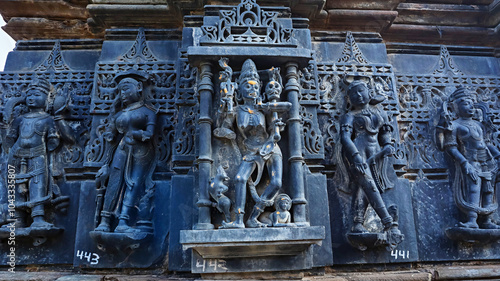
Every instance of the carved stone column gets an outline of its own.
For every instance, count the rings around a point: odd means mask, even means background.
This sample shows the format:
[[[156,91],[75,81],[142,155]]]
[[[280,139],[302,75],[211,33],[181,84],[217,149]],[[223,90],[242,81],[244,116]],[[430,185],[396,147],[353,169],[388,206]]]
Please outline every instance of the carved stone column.
[[[290,109],[288,122],[289,130],[289,148],[290,154],[289,163],[290,161],[291,188],[290,192],[292,196],[293,204],[293,214],[294,222],[299,226],[309,226],[306,216],[306,207],[307,201],[305,197],[303,170],[304,159],[302,153],[300,108],[299,101],[300,85],[298,81],[299,77],[298,72],[298,63],[291,62],[286,65],[286,76],[287,82],[285,89],[288,97],[288,101],[292,104],[292,108]]]
[[[196,224],[194,228],[199,230],[204,229],[212,229],[215,227],[211,222],[210,211],[211,203],[208,191],[209,180],[211,171],[211,165],[213,161],[211,157],[212,153],[211,144],[211,127],[212,123],[211,114],[212,95],[214,91],[214,87],[212,81],[213,76],[211,63],[207,62],[203,62],[200,66],[201,80],[199,85],[200,105],[200,116],[198,121],[199,127],[199,156],[198,160],[199,168],[199,196],[197,204],[199,211],[198,223]]]

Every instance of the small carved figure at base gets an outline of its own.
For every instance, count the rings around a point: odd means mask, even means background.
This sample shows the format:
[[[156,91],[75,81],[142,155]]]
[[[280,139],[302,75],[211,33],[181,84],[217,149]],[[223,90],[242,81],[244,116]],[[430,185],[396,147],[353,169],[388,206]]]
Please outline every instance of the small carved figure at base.
[[[227,223],[231,222],[231,216],[230,211],[231,205],[231,201],[228,197],[223,194],[228,191],[228,187],[225,183],[229,178],[221,165],[217,169],[217,173],[215,177],[211,179],[209,189],[209,193],[216,202],[217,203],[213,203],[213,207],[217,208],[219,212],[223,213],[224,217],[224,222]]]
[[[276,211],[271,214],[271,226],[276,227],[294,227],[297,226],[293,223],[291,223],[291,215],[289,211],[292,205],[292,201],[290,197],[286,194],[279,194],[275,200],[274,208],[275,206]]]

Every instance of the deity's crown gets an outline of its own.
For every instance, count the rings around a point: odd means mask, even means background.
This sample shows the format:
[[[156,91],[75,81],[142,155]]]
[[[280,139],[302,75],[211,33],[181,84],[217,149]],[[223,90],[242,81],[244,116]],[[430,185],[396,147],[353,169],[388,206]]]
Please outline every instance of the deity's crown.
[[[449,102],[455,102],[460,100],[464,98],[469,98],[475,101],[475,95],[470,91],[464,87],[463,86],[459,86],[449,97]]]
[[[139,81],[143,83],[147,82],[149,79],[149,74],[147,73],[135,70],[130,70],[128,71],[127,71],[117,74],[114,79],[115,83],[118,84],[123,80],[127,78],[131,78],[134,80]]]
[[[241,73],[238,79],[238,84],[240,85],[246,82],[247,81],[252,80],[256,81],[260,83],[260,78],[258,74],[257,69],[255,64],[251,59],[247,59],[244,63],[241,70]]]
[[[368,88],[368,86],[366,82],[361,80],[355,80],[351,82],[348,87],[348,91],[352,90],[355,87],[360,85],[365,87]]]
[[[45,79],[41,78],[39,78],[31,83],[27,90],[35,89],[39,89],[40,90],[46,94],[49,95],[51,87],[51,85],[49,81]]]

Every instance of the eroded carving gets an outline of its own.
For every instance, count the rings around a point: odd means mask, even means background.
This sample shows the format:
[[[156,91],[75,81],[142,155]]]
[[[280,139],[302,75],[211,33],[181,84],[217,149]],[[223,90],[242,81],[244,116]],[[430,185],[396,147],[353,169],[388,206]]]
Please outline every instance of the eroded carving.
[[[211,197],[216,202],[212,205],[220,212],[224,214],[224,220],[227,224],[231,222],[231,216],[230,211],[231,205],[231,201],[225,194],[229,189],[225,182],[229,181],[229,178],[224,170],[223,166],[219,166],[215,177],[211,179],[211,181],[209,189],[209,193]]]
[[[55,152],[61,148],[63,142],[74,145],[76,133],[63,118],[63,113],[68,110],[69,96],[59,95],[55,96],[50,82],[41,76],[27,87],[25,96],[11,97],[5,105],[3,120],[8,126],[3,145],[4,152],[8,155],[7,166],[9,173],[6,184],[9,196],[15,208],[9,208],[9,215],[16,232],[16,236],[20,238],[31,238],[35,247],[43,244],[48,237],[56,235],[62,232],[64,228],[54,225],[51,221],[53,212],[58,211],[64,213],[69,205],[69,197],[62,194],[54,178],[56,173]],[[9,237],[9,225],[4,225],[0,230],[0,235],[4,238]],[[53,108],[55,117],[51,115],[52,111],[48,108]]]

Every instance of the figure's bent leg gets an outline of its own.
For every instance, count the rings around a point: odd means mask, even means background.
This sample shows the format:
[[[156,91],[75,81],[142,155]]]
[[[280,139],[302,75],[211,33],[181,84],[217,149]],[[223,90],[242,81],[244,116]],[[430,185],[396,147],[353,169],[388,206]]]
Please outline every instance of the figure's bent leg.
[[[361,188],[357,187],[352,202],[353,200],[353,225],[351,229],[351,232],[356,233],[363,233],[368,231],[363,226],[366,210],[368,206],[368,201],[365,195],[365,194]]]
[[[482,206],[486,208],[490,207],[494,202],[494,189],[493,184],[491,180],[483,179],[482,177]],[[481,224],[481,228],[488,229],[499,229],[500,227],[498,224],[493,221],[492,216],[494,214],[488,214],[490,215],[486,215],[484,222]]]
[[[391,228],[397,227],[397,224],[395,224],[392,217],[389,213],[386,207],[379,190],[376,186],[375,182],[371,179],[367,179],[367,177],[362,177],[359,181],[363,188],[363,190],[370,204],[381,220],[384,227],[384,231],[385,231]]]
[[[246,224],[249,227],[255,228],[258,227],[266,227],[267,225],[262,223],[258,221],[258,217],[264,212],[265,207],[272,206],[274,197],[277,195],[282,186],[282,157],[279,155],[273,155],[268,161],[267,165],[268,173],[270,177],[270,182],[260,197],[260,201],[255,204],[251,214]]]
[[[256,166],[255,162],[250,162],[242,161],[239,168],[238,172],[234,181],[235,183],[235,213],[236,220],[232,222],[228,223],[222,222],[222,228],[244,228],[243,218],[245,213],[246,193],[246,188],[247,182],[254,170]]]

